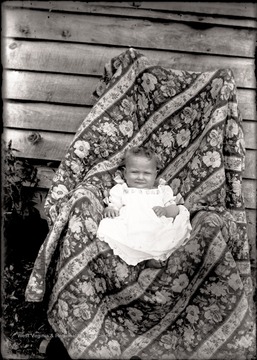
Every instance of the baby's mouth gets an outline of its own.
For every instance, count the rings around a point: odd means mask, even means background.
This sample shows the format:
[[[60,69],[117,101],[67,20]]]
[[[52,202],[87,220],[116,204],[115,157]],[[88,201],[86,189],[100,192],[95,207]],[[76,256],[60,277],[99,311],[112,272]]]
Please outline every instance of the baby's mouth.
[[[136,187],[146,187],[146,183],[144,182],[136,182],[134,183]]]

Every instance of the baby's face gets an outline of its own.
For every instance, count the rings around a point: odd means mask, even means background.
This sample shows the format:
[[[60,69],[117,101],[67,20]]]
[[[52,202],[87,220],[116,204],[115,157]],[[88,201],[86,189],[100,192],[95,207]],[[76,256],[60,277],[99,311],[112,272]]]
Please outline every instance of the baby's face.
[[[155,181],[157,173],[156,162],[154,159],[150,160],[144,157],[138,156],[132,156],[127,160],[124,174],[128,187],[143,188],[153,188]]]

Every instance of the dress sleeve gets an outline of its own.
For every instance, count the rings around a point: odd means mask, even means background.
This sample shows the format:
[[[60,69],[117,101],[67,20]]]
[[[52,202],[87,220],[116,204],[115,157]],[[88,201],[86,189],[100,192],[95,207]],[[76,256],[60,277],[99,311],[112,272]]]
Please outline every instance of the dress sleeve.
[[[164,206],[172,205],[176,205],[176,196],[173,195],[173,191],[170,186],[166,185],[160,185],[159,187],[161,188],[163,199]]]
[[[110,189],[109,197],[108,201],[109,200],[108,206],[112,207],[115,209],[119,210],[123,205],[123,188],[124,188],[122,184],[116,184],[115,186]]]

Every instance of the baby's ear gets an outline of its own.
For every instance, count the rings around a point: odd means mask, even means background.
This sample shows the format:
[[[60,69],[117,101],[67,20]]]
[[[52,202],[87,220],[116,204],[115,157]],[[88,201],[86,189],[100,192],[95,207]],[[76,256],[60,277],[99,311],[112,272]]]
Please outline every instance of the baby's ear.
[[[117,168],[117,170],[123,171],[125,167],[125,159],[123,158]]]
[[[119,168],[117,170],[117,171],[122,177],[124,174],[126,169],[125,165],[123,165],[119,166]]]
[[[156,156],[156,163],[157,171],[162,169],[163,168],[163,164],[161,160],[157,154]]]
[[[114,181],[117,183],[124,183],[124,171],[123,171],[119,168],[114,174]]]

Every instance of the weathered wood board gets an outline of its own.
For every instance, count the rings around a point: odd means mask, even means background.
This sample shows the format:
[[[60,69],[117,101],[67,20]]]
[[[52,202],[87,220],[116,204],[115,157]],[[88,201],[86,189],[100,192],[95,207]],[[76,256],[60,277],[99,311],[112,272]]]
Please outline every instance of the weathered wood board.
[[[50,185],[55,168],[41,164],[51,161],[58,163],[66,152],[78,127],[89,112],[95,101],[92,94],[107,62],[130,46],[145,54],[152,63],[172,68],[190,71],[208,71],[220,68],[229,68],[233,71],[238,91],[238,100],[243,119],[246,147],[246,166],[243,175],[243,188],[247,212],[249,237],[251,241],[251,254],[252,260],[256,254],[254,247],[256,236],[256,166],[257,160],[256,137],[256,82],[255,57],[257,8],[255,2],[177,2],[173,1],[139,2],[94,2],[72,1],[6,1],[2,6],[2,42],[3,84],[2,91],[4,102],[4,139],[13,141],[13,146],[20,150],[19,156],[38,162],[40,180],[40,187],[46,190]],[[41,140],[34,144],[28,140],[36,134],[41,136]]]

